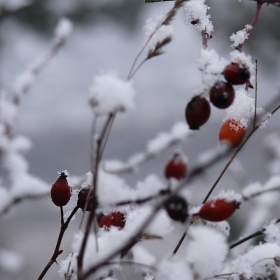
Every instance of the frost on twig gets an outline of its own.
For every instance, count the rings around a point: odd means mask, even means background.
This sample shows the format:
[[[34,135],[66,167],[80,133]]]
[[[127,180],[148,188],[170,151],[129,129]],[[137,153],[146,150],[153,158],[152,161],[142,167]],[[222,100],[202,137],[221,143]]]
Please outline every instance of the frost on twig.
[[[234,34],[231,35],[230,40],[234,43],[231,46],[234,48],[238,47],[239,45],[243,45],[246,39],[248,39],[250,31],[251,31],[253,27],[251,25],[247,24],[244,29],[238,31]]]
[[[133,172],[141,164],[151,159],[160,153],[172,146],[183,141],[187,138],[191,136],[193,132],[188,128],[184,122],[176,122],[173,126],[169,132],[163,132],[161,133],[153,139],[149,141],[145,152],[136,154],[130,157],[127,162],[123,162],[115,160],[109,160],[105,162],[104,167],[106,171],[112,173],[119,174],[127,172]]]
[[[50,48],[46,53],[34,61],[32,65],[28,67],[25,71],[16,78],[13,85],[14,91],[14,103],[17,104],[21,101],[22,96],[30,89],[34,82],[35,78],[45,65],[49,62],[65,43],[72,31],[72,23],[68,19],[64,18],[59,21],[59,22],[55,30],[55,35],[52,46]]]

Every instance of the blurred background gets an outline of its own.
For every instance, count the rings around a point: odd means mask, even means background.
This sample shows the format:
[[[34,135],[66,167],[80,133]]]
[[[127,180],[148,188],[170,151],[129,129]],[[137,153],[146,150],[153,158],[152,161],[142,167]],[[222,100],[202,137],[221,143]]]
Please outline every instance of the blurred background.
[[[83,175],[90,170],[90,131],[92,116],[88,103],[89,90],[94,76],[104,70],[116,70],[125,80],[134,59],[144,44],[143,26],[148,17],[153,17],[157,14],[165,14],[173,5],[172,1],[149,4],[145,4],[143,0],[34,0],[21,9],[15,11],[0,9],[0,87],[8,95],[12,92],[13,81],[38,57],[48,49],[52,41],[54,28],[62,17],[66,17],[73,21],[74,30],[66,44],[39,74],[33,86],[23,99],[19,108],[15,133],[27,136],[32,142],[32,148],[26,155],[31,173],[52,184],[56,180],[58,171],[67,170],[72,175]],[[184,121],[185,106],[201,83],[201,77],[196,65],[202,45],[200,34],[191,26],[186,24],[183,11],[180,11],[173,22],[174,30],[174,38],[171,44],[167,46],[165,54],[147,61],[138,72],[133,80],[137,93],[135,110],[117,116],[104,155],[104,159],[119,159],[125,161],[132,154],[145,150],[147,141],[163,131],[169,131],[175,121]],[[47,199],[25,201],[17,205],[0,219],[0,248],[17,252],[14,267],[0,266],[0,279],[36,279],[51,256],[59,230],[59,210]],[[258,106],[264,106],[274,97],[279,94],[280,58],[279,54],[280,40],[280,7],[271,6],[263,6],[259,20],[242,50],[258,60]],[[256,1],[216,0],[207,2],[215,30],[208,45],[228,60],[231,50],[229,36],[251,22],[255,13]],[[270,175],[267,169],[267,163],[271,156],[264,148],[263,141],[270,132],[279,131],[279,114],[276,114],[265,128],[257,132],[238,157],[246,176],[247,182],[265,182]],[[218,132],[226,112],[212,107],[211,119],[185,143],[179,145],[189,159],[190,167],[202,151],[218,146]],[[172,155],[174,149],[169,149],[140,168],[138,173],[124,176],[131,185],[142,179],[148,174],[154,173],[163,178],[163,169],[167,161]],[[193,203],[200,203],[207,190],[215,180],[225,164],[226,159],[207,172],[200,181],[194,183]],[[61,259],[66,258],[71,238],[78,225],[79,217],[66,232],[62,248],[65,252]],[[228,171],[219,184],[216,191],[223,189],[236,188],[238,185]],[[172,250],[183,231],[183,226],[178,226],[177,230],[166,246]],[[44,279],[60,279],[54,264]],[[20,0],[1,0],[0,4],[4,7],[16,5]],[[242,224],[242,210],[238,221]]]

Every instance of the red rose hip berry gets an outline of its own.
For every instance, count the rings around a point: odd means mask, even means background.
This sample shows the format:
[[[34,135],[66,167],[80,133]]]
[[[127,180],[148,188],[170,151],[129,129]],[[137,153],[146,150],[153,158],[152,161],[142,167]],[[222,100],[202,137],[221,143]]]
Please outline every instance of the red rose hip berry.
[[[187,171],[187,167],[186,163],[178,153],[175,153],[173,157],[167,164],[164,171],[166,179],[174,178],[178,180],[180,180],[186,177]]]
[[[102,228],[104,227],[107,231],[112,226],[117,227],[120,229],[124,228],[124,227],[126,223],[126,218],[125,214],[119,211],[117,211],[110,214],[102,216],[101,221],[100,219],[99,227]]]
[[[245,127],[241,126],[238,120],[230,119],[226,121],[225,121],[221,127],[220,129],[219,136],[219,140],[222,144],[222,142],[226,142],[232,148],[236,147],[243,141],[246,131]]]
[[[185,111],[185,117],[190,129],[195,130],[199,129],[199,127],[206,123],[210,116],[210,106],[208,100],[198,95],[196,97],[195,95],[187,105]]]
[[[233,88],[231,84],[226,82],[221,81],[219,82],[218,82],[211,88],[209,93],[210,95],[210,100],[212,104],[216,107],[221,109],[228,108],[233,102],[235,97],[235,93]]]
[[[85,209],[86,203],[88,203],[85,211],[91,211],[91,210],[93,207],[94,203],[96,203],[96,202],[93,195],[89,195],[90,189],[88,188],[84,188],[80,190],[78,196],[77,206],[83,210]],[[88,202],[87,201],[88,199]]]
[[[182,197],[178,195],[174,195],[166,202],[165,206],[165,209],[167,212],[170,218],[176,221],[181,221],[182,223],[185,222],[188,217],[188,205],[185,199]]]
[[[237,63],[231,63],[224,68],[223,74],[226,80],[230,83],[234,85],[238,85],[246,83],[249,79],[250,77],[250,73],[248,69],[244,66]]]
[[[240,203],[238,203],[235,201],[228,201],[224,199],[218,199],[214,200],[211,200],[205,203],[202,207],[198,213],[198,216],[208,221],[216,222],[223,221],[227,219],[234,213],[237,208],[239,208]]]
[[[71,195],[71,189],[69,185],[68,186],[67,175],[63,172],[61,172],[59,177],[56,181],[52,186],[51,191],[51,198],[53,202],[56,206],[64,206],[69,202]]]

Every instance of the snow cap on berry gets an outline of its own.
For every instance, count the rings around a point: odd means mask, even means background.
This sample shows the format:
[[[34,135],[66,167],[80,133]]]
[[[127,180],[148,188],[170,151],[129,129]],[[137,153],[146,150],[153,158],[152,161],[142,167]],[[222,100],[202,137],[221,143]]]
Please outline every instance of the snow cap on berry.
[[[240,90],[236,91],[235,98],[233,103],[230,107],[226,109],[226,116],[223,120],[224,122],[230,119],[237,121],[238,125],[239,126],[233,126],[231,127],[237,131],[240,128],[247,128],[248,123],[250,119],[254,116],[255,110],[255,99],[250,96],[244,89],[238,89]],[[257,111],[257,115],[260,122],[262,122],[265,118],[269,117],[268,116],[264,109],[260,107],[258,107],[256,111]]]
[[[242,198],[241,194],[237,193],[233,190],[222,190],[221,192],[212,199],[213,200],[221,199],[228,202],[234,202],[237,204],[235,205],[240,205],[241,201],[242,203]]]
[[[134,108],[135,104],[134,102],[135,92],[131,82],[122,80],[118,76],[115,72],[106,72],[98,75],[94,78],[92,87],[90,89],[89,104],[100,114],[104,114],[112,112],[116,110],[125,111],[125,110]]]
[[[234,63],[238,63],[239,65],[247,68],[251,74],[252,75],[255,71],[255,64],[252,62],[251,57],[251,56],[245,54],[245,53],[237,51],[239,50],[234,50],[234,51],[230,53],[230,57],[232,62]]]

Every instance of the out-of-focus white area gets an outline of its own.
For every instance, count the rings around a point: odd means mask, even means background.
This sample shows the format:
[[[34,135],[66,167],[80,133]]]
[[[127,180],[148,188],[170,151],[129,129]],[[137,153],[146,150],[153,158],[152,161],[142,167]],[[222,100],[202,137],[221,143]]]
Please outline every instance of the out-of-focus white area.
[[[30,138],[34,145],[26,156],[29,161],[31,173],[51,183],[55,181],[57,176],[56,172],[67,169],[71,175],[84,175],[90,170],[90,134],[92,115],[88,101],[90,88],[95,75],[103,71],[117,71],[122,79],[126,79],[134,59],[144,44],[144,34],[140,28],[134,33],[129,33],[114,23],[102,17],[97,25],[83,27],[74,25],[73,33],[66,44],[46,66],[35,80],[34,85],[23,99],[18,111],[16,131]],[[196,65],[202,46],[201,35],[190,25],[185,24],[183,11],[180,11],[174,21],[174,37],[172,43],[166,46],[166,53],[147,61],[140,69],[132,80],[136,91],[136,108],[116,117],[104,156],[105,159],[119,159],[126,162],[130,155],[144,151],[148,140],[157,136],[160,132],[169,131],[175,122],[184,121],[184,112],[186,104],[201,87],[201,75]],[[59,209],[52,204],[50,199],[35,201],[28,201],[18,205],[0,222],[1,236],[0,246],[21,253],[24,261],[24,270],[18,273],[19,265],[4,279],[36,279],[51,256],[59,230]],[[5,20],[0,27],[2,45],[0,69],[1,85],[4,90],[10,91],[16,77],[20,74],[37,58],[49,48],[51,40],[36,34],[11,20]],[[248,180],[265,182],[268,177],[264,152],[261,148],[265,133],[279,128],[279,117],[276,113],[266,127],[255,135],[239,157]],[[196,157],[205,150],[218,145],[218,132],[226,111],[217,109],[211,106],[211,116],[209,121],[189,139],[187,144],[180,147],[188,157],[191,165]],[[279,69],[269,76],[259,63],[258,92],[258,106],[262,106],[277,93]],[[174,152],[170,149],[147,164],[137,173],[126,178],[131,182],[150,173],[156,173],[163,177],[163,168],[167,160]],[[199,194],[194,201],[200,204],[206,191],[225,165],[224,161],[219,165],[214,167],[194,186],[199,189]],[[143,4],[142,26],[148,17],[153,17],[157,14],[164,14],[173,6],[172,1],[167,3]],[[207,44],[212,48],[229,61],[231,52],[229,36],[224,38],[215,38],[215,31],[212,38]],[[70,249],[70,241],[79,224],[75,220],[66,233],[62,247],[65,251],[64,259]],[[227,189],[238,185],[227,173],[216,190]],[[167,240],[167,249],[173,250],[183,230],[179,224],[173,240]],[[55,264],[44,279],[59,279]],[[157,242],[156,253],[160,255],[161,242]],[[213,26],[215,30],[219,30],[220,25]],[[220,8],[223,13],[222,3]]]

